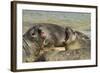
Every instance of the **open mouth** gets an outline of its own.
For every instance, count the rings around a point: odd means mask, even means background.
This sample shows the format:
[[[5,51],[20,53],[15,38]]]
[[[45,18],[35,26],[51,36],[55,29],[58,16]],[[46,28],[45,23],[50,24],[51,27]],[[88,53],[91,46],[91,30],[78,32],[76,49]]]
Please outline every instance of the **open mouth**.
[[[65,40],[66,42],[69,38],[69,32],[67,31],[65,31]]]

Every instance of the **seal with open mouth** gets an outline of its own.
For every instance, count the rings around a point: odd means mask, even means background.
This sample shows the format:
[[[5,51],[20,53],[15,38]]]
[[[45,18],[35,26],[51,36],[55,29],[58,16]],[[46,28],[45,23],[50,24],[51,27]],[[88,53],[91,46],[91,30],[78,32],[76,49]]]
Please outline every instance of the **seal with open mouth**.
[[[26,62],[30,62],[37,61],[38,59],[40,60],[41,53],[41,49],[43,52],[43,50],[46,46],[48,49],[44,49],[46,50],[51,49],[53,46],[53,49],[55,49],[54,47],[66,47],[64,48],[64,52],[66,48],[66,50],[71,49],[77,49],[86,48],[90,48],[90,38],[85,35],[85,34],[78,31],[75,31],[73,30],[69,27],[64,28],[64,27],[61,26],[56,24],[44,23],[37,23],[33,25],[34,26],[30,28],[23,36],[23,61]],[[63,48],[60,48],[58,49],[57,50],[61,49],[60,50]],[[48,48],[49,46],[50,48]]]
[[[66,50],[71,49],[77,49],[90,48],[90,38],[88,36],[81,32],[73,30],[69,27],[66,27],[65,34],[66,32],[65,43],[65,48]]]
[[[34,61],[37,59],[35,58],[39,56],[40,49],[41,50],[45,47],[51,47],[55,46],[55,47],[59,46],[63,46],[64,48],[64,43],[63,43],[65,39],[65,29],[64,28],[60,26],[55,24],[45,23],[37,23],[32,25],[34,26],[30,28],[23,36],[23,55],[25,62],[26,60],[30,61]],[[30,60],[30,56],[34,58],[32,58]]]

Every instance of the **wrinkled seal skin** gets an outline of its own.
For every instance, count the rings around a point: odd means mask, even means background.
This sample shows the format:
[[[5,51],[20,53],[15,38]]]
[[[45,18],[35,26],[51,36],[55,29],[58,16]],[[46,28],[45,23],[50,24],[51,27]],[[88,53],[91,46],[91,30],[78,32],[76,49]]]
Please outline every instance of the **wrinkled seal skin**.
[[[46,51],[45,47],[46,47],[51,50],[51,48],[56,49],[53,47],[65,47],[66,50],[65,53],[67,52],[67,50],[77,49],[90,48],[90,38],[85,35],[85,34],[78,31],[75,31],[73,30],[69,27],[64,28],[60,26],[55,24],[45,23],[36,23],[38,24],[34,24],[33,27],[30,28],[23,36],[23,62],[29,62],[42,61],[46,61],[44,60],[48,58],[46,57],[50,57],[48,56],[45,57],[44,53],[46,52],[42,50],[44,50],[45,49]],[[54,53],[53,50],[52,53]],[[68,55],[64,55],[66,56]]]
[[[43,39],[41,33],[42,31],[44,33],[44,37],[45,41],[44,42],[44,46],[47,46],[49,44],[54,44],[54,46],[64,46],[63,41],[64,43],[65,37],[65,29],[64,28],[60,26],[55,24],[43,23],[39,23],[35,25],[33,25],[33,27],[28,30],[24,35],[25,36],[32,42],[36,39],[37,39],[37,37],[41,36],[40,37],[42,38],[41,42]],[[38,37],[39,41],[40,39]]]
[[[41,49],[42,51],[43,47],[54,47],[55,45],[55,47],[59,46],[63,46],[64,48],[64,44],[63,43],[65,39],[65,29],[64,28],[60,26],[55,24],[43,23],[39,23],[34,25],[32,25],[34,26],[30,28],[23,36],[23,62],[27,62],[28,61],[29,62],[37,60],[36,56],[37,57],[39,57],[39,53]],[[34,58],[29,58],[32,57]]]
[[[33,62],[37,60],[38,59],[41,48],[41,46],[43,42],[42,38],[41,40],[40,38],[41,38],[39,34],[40,34],[38,31],[38,26],[35,26],[35,25],[27,31],[23,36],[23,62]],[[33,32],[34,32],[34,33],[33,34]]]
[[[84,33],[77,31],[76,31],[69,27],[66,27],[65,32],[66,36],[65,34],[65,40],[64,45],[65,43],[65,49],[67,49],[62,51],[56,50],[51,51],[53,50],[51,50],[45,51],[42,56],[44,57],[46,61],[57,61],[72,60],[81,60],[90,59],[91,57],[91,53],[90,49],[91,51],[90,46],[91,46],[90,42],[91,42],[89,37],[84,34]]]

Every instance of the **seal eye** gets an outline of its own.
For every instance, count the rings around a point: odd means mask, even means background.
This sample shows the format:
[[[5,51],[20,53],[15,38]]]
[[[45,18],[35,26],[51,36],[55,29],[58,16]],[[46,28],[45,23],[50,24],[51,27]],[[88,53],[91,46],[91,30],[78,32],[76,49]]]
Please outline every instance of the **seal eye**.
[[[32,35],[35,35],[35,33],[32,33]]]

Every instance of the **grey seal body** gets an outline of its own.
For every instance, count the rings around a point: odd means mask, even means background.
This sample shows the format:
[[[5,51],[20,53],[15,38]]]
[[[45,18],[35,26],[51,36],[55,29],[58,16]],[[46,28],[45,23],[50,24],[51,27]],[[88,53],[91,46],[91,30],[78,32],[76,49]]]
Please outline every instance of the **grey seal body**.
[[[56,46],[64,46],[63,41],[64,43],[65,37],[65,29],[64,28],[60,26],[55,24],[43,23],[38,23],[34,25],[33,26],[33,27],[28,30],[24,35],[25,37],[29,38],[30,41],[32,41],[38,38],[40,41],[39,37],[43,37],[42,36],[45,38],[44,45],[45,46],[50,45],[50,47],[53,43],[55,47]],[[41,41],[43,42],[42,39]],[[42,33],[43,33],[43,34],[42,35]]]
[[[78,31],[73,30],[72,28],[68,27],[65,28],[56,24],[44,23],[37,23],[32,25],[34,26],[30,28],[29,29],[23,36],[23,61],[26,62],[34,62],[39,60],[40,62],[43,57],[44,57],[44,60],[48,58],[48,54],[47,56],[44,56],[44,53],[45,53],[44,50],[46,50],[50,51],[51,49],[51,48],[55,49],[55,47],[65,47],[65,48],[67,51],[63,50],[65,51],[60,53],[64,54],[67,54],[68,49],[70,50],[75,49],[91,48],[90,47],[90,38],[85,35],[85,34]],[[52,53],[54,53],[57,51],[52,51]],[[43,48],[47,47],[47,49],[45,49]],[[58,58],[60,55],[58,56],[58,52],[57,54]],[[58,48],[60,49],[62,48]],[[64,55],[66,56],[68,55]]]
[[[32,62],[37,60],[39,56],[40,50],[44,49],[43,48],[43,47],[62,46],[64,47],[64,44],[63,43],[65,39],[65,29],[64,28],[60,26],[55,24],[43,23],[37,23],[32,25],[34,26],[30,28],[29,29],[24,35],[23,33],[23,62]]]

